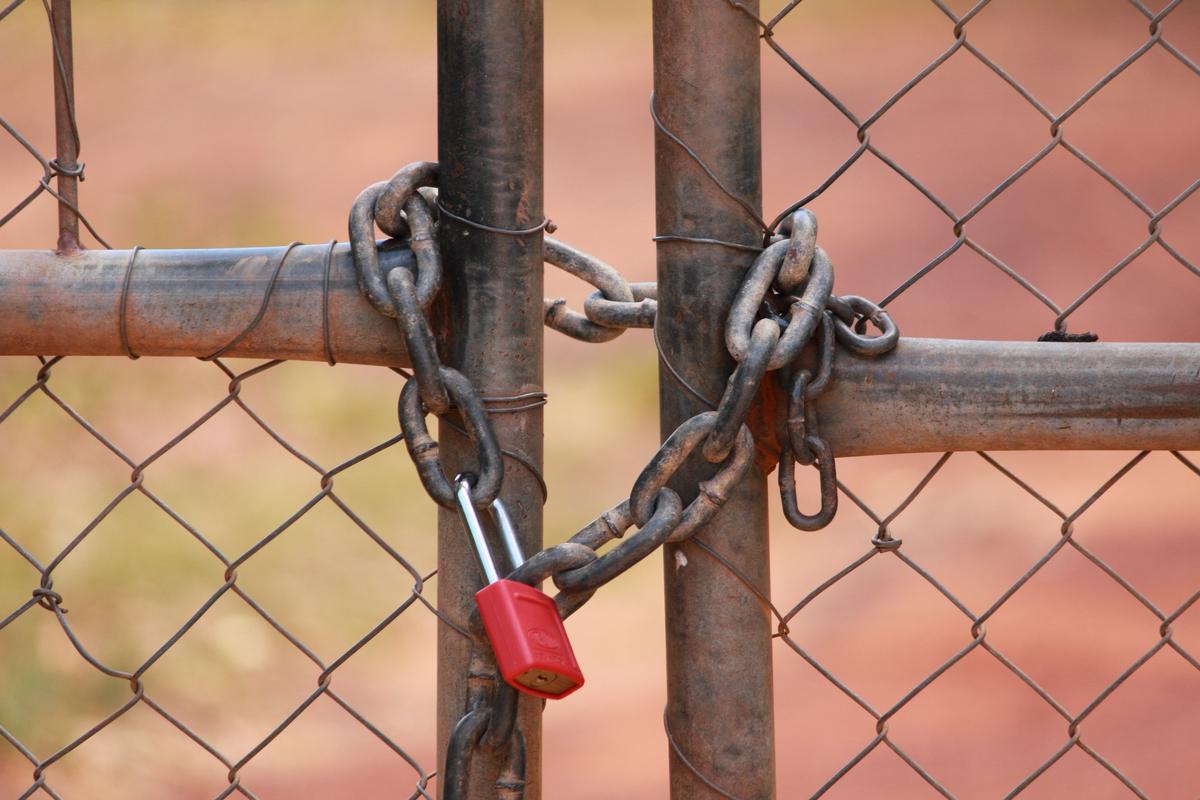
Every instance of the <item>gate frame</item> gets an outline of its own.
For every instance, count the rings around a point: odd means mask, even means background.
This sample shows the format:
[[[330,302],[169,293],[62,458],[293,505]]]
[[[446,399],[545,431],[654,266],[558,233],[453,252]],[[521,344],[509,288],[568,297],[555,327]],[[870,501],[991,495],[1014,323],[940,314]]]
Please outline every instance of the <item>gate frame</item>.
[[[540,393],[543,387],[543,65],[543,0],[437,0],[439,201],[455,215],[444,215],[438,233],[446,270],[444,296],[433,314],[447,319],[447,363],[470,379],[485,402]],[[501,498],[515,523],[523,551],[529,555],[542,549],[542,511],[543,407],[535,402],[513,412],[490,415],[499,446],[520,454],[520,461],[507,457]],[[438,608],[463,628],[475,606],[474,593],[484,583],[478,560],[456,512],[438,508]],[[471,642],[449,626],[438,626],[438,767],[444,768],[447,739],[466,708]],[[541,699],[522,694],[517,717],[526,745],[525,798],[541,799]],[[495,798],[495,781],[504,765],[504,754],[480,749],[472,759],[468,799]],[[452,471],[475,460],[472,442],[445,423],[438,424],[443,463]],[[437,782],[439,798],[445,785]]]
[[[682,421],[713,406],[735,365],[724,343],[725,317],[755,252],[686,239],[714,239],[754,248],[761,245],[762,227],[730,198],[731,193],[762,214],[759,33],[751,19],[714,0],[655,0],[653,5],[655,146],[658,250],[658,308],[656,339],[660,347],[660,426],[664,440]],[[760,598],[770,596],[766,473],[755,463],[715,517],[690,540],[663,548],[668,699],[664,722],[670,747],[670,785],[673,798],[773,798],[775,793],[774,728],[771,620]],[[716,466],[693,459],[670,483],[686,504],[696,495],[699,482],[712,476]],[[692,390],[710,401],[702,404]]]

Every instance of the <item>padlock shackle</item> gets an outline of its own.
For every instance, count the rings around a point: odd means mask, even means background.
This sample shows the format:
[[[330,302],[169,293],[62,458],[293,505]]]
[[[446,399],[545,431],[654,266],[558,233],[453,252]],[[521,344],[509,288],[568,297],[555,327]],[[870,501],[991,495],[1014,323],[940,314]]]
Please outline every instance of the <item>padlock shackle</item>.
[[[501,533],[503,543],[508,554],[512,570],[523,564],[525,559],[520,547],[515,528],[507,512],[506,508],[497,497],[490,506],[490,513]]]
[[[460,516],[473,542],[475,550],[486,580],[488,584],[496,583],[500,578],[480,520],[470,496],[471,484],[469,475],[461,474],[455,477],[455,495]],[[521,565],[524,560],[513,524],[501,500],[497,497],[489,507],[489,513],[499,530],[513,569]]]

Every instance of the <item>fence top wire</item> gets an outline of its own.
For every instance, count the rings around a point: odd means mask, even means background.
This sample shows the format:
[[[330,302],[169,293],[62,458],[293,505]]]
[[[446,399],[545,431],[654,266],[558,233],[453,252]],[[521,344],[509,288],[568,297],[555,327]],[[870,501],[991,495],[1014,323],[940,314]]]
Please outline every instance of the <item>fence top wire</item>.
[[[131,469],[128,481],[49,561],[38,559],[15,531],[0,529],[0,543],[18,554],[33,569],[37,579],[28,599],[0,619],[0,631],[37,608],[52,613],[74,652],[101,676],[129,685],[129,698],[82,733],[52,753],[36,753],[0,723],[0,736],[33,766],[32,782],[19,797],[23,800],[40,792],[60,799],[53,785],[53,766],[139,705],[155,713],[212,758],[225,772],[227,784],[215,797],[258,797],[244,778],[243,770],[322,696],[336,703],[353,720],[410,766],[416,778],[411,798],[431,797],[429,786],[435,773],[428,771],[400,744],[332,685],[337,671],[411,608],[421,607],[464,636],[468,634],[439,613],[423,592],[434,573],[423,573],[365,521],[335,489],[336,477],[402,442],[402,435],[393,436],[331,467],[321,465],[289,441],[241,396],[245,383],[284,363],[279,361],[265,362],[237,371],[219,358],[211,362],[229,382],[224,396],[145,458],[135,459],[61,397],[51,386],[51,377],[62,358],[42,358],[34,381],[0,413],[0,425],[37,394],[48,399],[62,414]],[[133,669],[120,669],[106,663],[94,654],[96,642],[77,632],[68,613],[72,602],[55,589],[54,573],[123,502],[138,493],[204,548],[223,568],[223,581],[152,653]],[[312,665],[316,687],[247,752],[227,755],[186,722],[186,717],[162,705],[154,695],[154,667],[174,647],[226,596],[236,597]],[[377,547],[381,556],[403,569],[413,581],[411,589],[394,608],[333,659],[324,659],[238,582],[238,570],[320,504],[331,504]],[[170,506],[145,480],[159,460],[203,428],[206,423],[225,408],[235,408],[314,475],[319,489],[286,519],[239,553],[228,553]]]
[[[893,752],[930,788],[946,798],[954,797],[951,789],[894,739],[889,722],[950,669],[976,650],[987,653],[1030,690],[1066,723],[1065,739],[1004,796],[1017,797],[1075,748],[1084,753],[1136,797],[1148,795],[1111,759],[1083,739],[1084,724],[1105,701],[1162,650],[1171,650],[1197,671],[1200,660],[1173,638],[1173,624],[1200,599],[1200,589],[1174,607],[1162,608],[1075,536],[1075,523],[1148,455],[1144,451],[1133,456],[1073,510],[1064,510],[992,455],[980,452],[977,457],[1051,512],[1059,520],[1059,533],[1050,546],[984,609],[973,609],[903,548],[903,540],[892,534],[896,521],[939,475],[953,454],[945,453],[920,476],[909,493],[890,512],[879,513],[840,480],[837,490],[868,518],[873,527],[868,549],[790,605],[779,605],[699,535],[691,540],[697,549],[729,570],[775,619],[777,638],[873,720],[873,733],[865,744],[811,796],[824,795],[883,744]],[[1199,77],[1200,65],[1171,42],[1164,24],[1183,0],[1173,0],[1156,12],[1139,0],[1128,0],[1146,22],[1146,39],[1092,82],[1075,100],[1056,112],[1038,100],[1033,93],[967,37],[970,25],[993,0],[981,0],[959,15],[941,0],[929,0],[948,21],[951,43],[867,116],[859,116],[781,42],[776,29],[801,6],[801,0],[788,1],[770,18],[763,19],[742,0],[715,0],[754,20],[766,46],[856,128],[853,151],[813,189],[772,217],[754,217],[768,234],[794,211],[814,202],[868,154],[913,187],[951,223],[954,243],[913,272],[883,298],[879,305],[891,304],[961,248],[971,249],[1055,314],[1050,338],[1073,339],[1066,331],[1068,319],[1107,283],[1147,250],[1156,246],[1198,278],[1200,267],[1164,238],[1162,222],[1200,188],[1199,177],[1160,208],[1154,207],[1067,137],[1067,123],[1103,89],[1154,49],[1162,51]],[[871,139],[872,129],[914,89],[961,51],[983,64],[1048,123],[1048,140],[1005,178],[963,210],[953,207]],[[1155,640],[1080,708],[1070,710],[987,638],[987,624],[1028,582],[1068,547],[1078,553],[1157,620]],[[928,584],[969,623],[969,641],[886,707],[876,707],[814,655],[793,631],[797,619],[819,596],[861,572],[865,564],[890,557]],[[1146,219],[1148,236],[1068,303],[1060,304],[1010,264],[992,253],[969,233],[969,223],[1013,185],[1059,148],[1098,175]],[[651,115],[659,129],[692,157],[719,189],[731,198],[731,213],[741,213],[734,204],[753,213],[753,206],[731,194],[684,139],[665,128],[652,104]],[[681,762],[721,796],[731,797],[715,775],[702,775],[667,728],[667,739]],[[1172,456],[1198,477],[1200,470],[1190,457],[1175,451]]]

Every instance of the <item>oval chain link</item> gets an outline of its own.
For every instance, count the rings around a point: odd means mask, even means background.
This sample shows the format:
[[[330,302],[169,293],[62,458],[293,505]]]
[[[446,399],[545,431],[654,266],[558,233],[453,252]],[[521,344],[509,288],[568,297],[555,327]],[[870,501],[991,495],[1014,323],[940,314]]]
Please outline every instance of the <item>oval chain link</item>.
[[[554,602],[564,620],[603,586],[666,543],[684,541],[714,517],[755,459],[755,442],[746,420],[768,372],[775,372],[788,392],[788,418],[777,434],[782,454],[778,477],[786,518],[800,530],[817,530],[829,524],[837,510],[836,464],[829,444],[819,434],[815,400],[830,384],[838,344],[859,357],[877,357],[896,347],[900,332],[886,311],[861,296],[833,296],[834,267],[816,241],[817,221],[810,211],[800,208],[781,224],[780,232],[755,259],[730,307],[725,332],[727,348],[737,364],[715,409],[686,419],[663,443],[633,483],[629,498],[605,512],[563,544],[546,548],[517,567],[508,578],[533,585],[550,578],[559,590]],[[454,506],[454,492],[425,421],[426,414],[459,410],[479,460],[470,499],[480,509],[498,496],[503,480],[503,458],[482,402],[468,378],[441,363],[425,311],[439,290],[442,272],[435,232],[438,212],[435,162],[417,162],[361,192],[350,213],[350,234],[355,266],[363,293],[378,311],[397,320],[414,368],[400,395],[398,411],[406,445],[427,493],[443,507]],[[655,284],[628,284],[614,267],[545,235],[545,260],[597,288],[586,300],[583,314],[567,308],[564,300],[545,300],[545,324],[572,337],[589,342],[609,341],[629,327],[653,328],[657,311]],[[472,616],[472,686],[467,712],[452,735],[447,760],[447,797],[455,796],[464,785],[472,754],[478,747],[507,748],[508,765],[500,777],[514,787],[523,780],[525,750],[515,723],[515,694],[497,675],[475,612]],[[696,450],[716,471],[696,484],[696,496],[684,507],[679,495],[667,486]],[[375,226],[396,239],[406,238],[416,257],[416,275],[405,267],[381,270]],[[795,464],[815,465],[819,473],[821,506],[815,514],[803,514],[796,503]],[[815,344],[816,370],[796,366],[809,344]],[[623,540],[602,554],[597,551],[617,538]],[[867,322],[878,328],[879,335],[866,335]]]

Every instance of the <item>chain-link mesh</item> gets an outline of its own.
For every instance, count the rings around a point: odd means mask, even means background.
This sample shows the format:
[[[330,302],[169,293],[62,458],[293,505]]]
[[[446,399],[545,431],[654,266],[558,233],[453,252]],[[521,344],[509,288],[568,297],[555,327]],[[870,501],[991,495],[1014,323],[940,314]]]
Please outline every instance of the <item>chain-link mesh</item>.
[[[773,613],[780,647],[776,666],[780,796],[1017,796],[1030,789],[1039,796],[1194,796],[1199,787],[1185,758],[1187,723],[1170,721],[1179,704],[1198,697],[1197,646],[1178,632],[1198,599],[1194,552],[1177,531],[1195,516],[1199,469],[1189,454],[1141,452],[1109,467],[1109,455],[1043,454],[1037,456],[945,453],[932,462],[912,455],[842,461],[843,515],[825,532],[789,542],[774,537],[774,598],[766,597],[744,576],[737,577]],[[1067,333],[1068,322],[1119,275],[1155,247],[1195,277],[1197,261],[1165,236],[1164,225],[1200,188],[1194,150],[1157,185],[1179,183],[1166,202],[1153,205],[1068,136],[1070,127],[1110,84],[1140,65],[1149,86],[1166,85],[1175,104],[1194,103],[1200,65],[1172,41],[1172,20],[1186,36],[1180,0],[1153,9],[1139,0],[1129,0],[1124,17],[1110,4],[1023,7],[1025,22],[1067,39],[1066,8],[1142,32],[1140,39],[1056,111],[967,35],[988,26],[989,0],[956,11],[940,0],[890,11],[868,4],[841,12],[796,0],[758,14],[740,0],[724,0],[736,12],[753,17],[769,54],[764,101],[770,141],[772,110],[796,100],[782,81],[772,84],[771,69],[780,62],[819,95],[796,104],[801,123],[782,159],[809,169],[841,141],[846,151],[804,196],[764,221],[771,231],[797,207],[821,207],[822,198],[869,171],[837,213],[820,213],[823,229],[849,222],[859,238],[900,230],[870,252],[861,276],[913,261],[913,203],[892,213],[900,222],[849,216],[845,206],[868,205],[890,176],[898,177],[949,223],[952,240],[881,295],[884,307],[919,291],[963,251],[971,251],[1051,312],[1043,339],[1088,345],[1094,335]],[[921,86],[965,59],[976,61],[1049,125],[1048,137],[981,195],[953,204],[873,133]],[[1009,212],[978,237],[972,226],[1058,150],[1078,161],[1112,191],[1145,226],[1135,246],[1097,272],[1090,260],[1095,250],[1078,243],[1079,262],[1035,279],[999,251],[1027,234]],[[854,110],[883,57],[840,49],[859,32],[876,44],[940,24],[951,43],[867,113]],[[950,85],[961,94],[922,98],[907,122],[932,139],[977,109],[960,101],[988,77],[977,72]],[[977,131],[978,160],[950,168],[984,174],[997,163],[984,131]],[[954,298],[941,284],[909,306],[926,318]],[[809,62],[822,50],[853,100],[842,98]],[[1013,301],[1000,289],[956,318],[966,337],[983,306]],[[837,127],[820,116],[829,108],[853,126],[847,141],[822,135]],[[1171,338],[1195,340],[1194,315],[1165,328]],[[1048,498],[1067,487],[1078,490],[1089,478],[1099,482],[1070,504]],[[1040,516],[996,483],[1010,482],[1042,508]],[[696,547],[737,574],[725,558],[697,536]],[[1173,284],[1154,275],[1145,280],[1161,298]],[[1139,475],[1146,476],[1117,502],[1102,502]],[[999,35],[1022,36],[1028,28],[998,22]],[[1038,286],[1044,279],[1069,294],[1064,301]],[[1181,575],[1165,564],[1174,558],[1193,566]],[[1112,224],[1112,213],[1091,219],[1093,230]],[[1041,208],[1053,230],[1058,210]],[[722,793],[718,775],[699,776]],[[672,740],[681,763],[696,769]],[[834,245],[830,255],[847,274]],[[937,15],[919,16],[931,3]],[[766,149],[768,182],[773,155]]]
[[[71,195],[77,182],[84,180],[84,165],[76,160],[82,147],[77,119],[71,65],[73,44],[69,26],[56,26],[50,0],[13,0],[0,8],[0,24],[24,7],[26,13],[44,13],[46,20],[46,35],[55,83],[59,85],[65,111],[57,121],[59,139],[67,139],[73,158],[61,151],[50,157],[44,154],[55,147],[52,142],[39,146],[0,113],[0,127],[16,146],[23,150],[36,165],[41,174],[30,179],[37,182],[30,191],[7,208],[0,209],[0,228],[28,207],[44,193],[70,209],[71,214],[80,221],[102,246],[109,247],[73,199],[61,193],[62,185],[56,187],[51,183],[63,175],[72,183]],[[11,203],[6,197],[1,203]]]
[[[328,466],[317,463],[247,401],[246,385],[285,365],[275,360],[238,370],[218,359],[212,363],[228,383],[219,398],[143,458],[102,431],[51,385],[55,370],[62,370],[64,359],[41,359],[34,380],[0,414],[0,431],[14,425],[32,429],[47,447],[51,442],[71,441],[65,453],[40,454],[39,468],[47,467],[44,458],[82,459],[93,471],[99,465],[87,456],[95,448],[77,435],[98,444],[112,457],[99,461],[117,467],[117,460],[129,470],[128,480],[65,543],[55,542],[46,530],[27,523],[28,503],[22,504],[14,491],[6,502],[8,520],[0,529],[0,539],[18,558],[5,557],[6,604],[23,589],[28,597],[0,619],[0,636],[7,634],[9,659],[26,648],[54,653],[23,666],[34,672],[5,682],[12,690],[32,692],[22,714],[21,698],[13,697],[0,736],[33,766],[32,781],[19,797],[31,797],[41,792],[59,798],[54,775],[75,751],[140,709],[149,710],[171,726],[157,729],[159,748],[173,752],[161,738],[177,734],[210,759],[210,772],[224,784],[214,795],[255,797],[253,761],[292,726],[304,727],[309,719],[329,730],[318,746],[350,763],[355,752],[371,749],[345,730],[346,720],[360,727],[409,766],[416,796],[425,796],[431,775],[398,740],[393,715],[378,708],[370,695],[355,698],[355,681],[337,688],[335,678],[354,671],[344,667],[406,614],[437,613],[425,595],[433,574],[422,570],[373,527],[336,486],[377,463],[385,484],[395,475],[395,465],[378,463],[403,439],[393,436]],[[268,474],[242,475],[218,484],[222,496],[207,499],[233,503],[263,502],[265,483],[272,513],[290,507],[288,498],[310,494],[278,523],[246,540],[247,519],[211,514],[185,492],[210,455],[173,456],[194,439],[254,438],[244,424],[231,434],[230,415],[241,415],[311,476],[305,481],[294,468],[272,459]],[[252,705],[256,724],[268,713],[280,713],[270,728],[230,736],[231,725],[215,726],[190,684],[206,685],[205,673],[231,664],[247,668],[246,658],[238,658],[238,649],[262,649],[273,654],[266,672],[272,681],[259,688],[260,696]],[[149,608],[116,604],[133,619],[121,618],[117,625],[137,624],[144,629],[131,638],[112,629],[114,622],[105,618],[104,588],[88,585],[88,565],[98,558],[96,547],[118,549],[113,557],[136,563],[133,572],[171,570],[172,558],[163,555],[182,547],[189,536],[203,549],[186,558],[186,572],[173,576],[174,587],[159,587],[162,597],[146,598]],[[90,685],[77,713],[67,713],[38,694],[69,695],[60,684],[64,666],[55,660],[77,657],[111,686]],[[186,664],[171,663],[171,652],[187,648],[190,639],[214,617],[227,646],[235,650],[198,657],[191,649]],[[272,547],[285,533],[312,546],[313,529],[329,533],[320,540],[323,556],[315,562],[305,549],[303,561],[279,562]],[[44,625],[25,619],[51,613],[70,649],[53,648]],[[159,554],[144,561],[112,538],[134,528],[139,547]],[[175,627],[164,628],[164,619],[178,616],[182,595],[203,598]],[[6,451],[23,464],[34,461],[39,454],[21,452],[18,431],[7,437]],[[318,567],[342,558],[346,574],[324,575]],[[197,780],[205,774],[202,763],[175,778]],[[63,732],[89,719],[88,728],[62,742]],[[255,570],[255,559],[271,561],[276,573]],[[321,584],[332,581],[340,601],[331,601]],[[83,497],[59,499],[66,507],[81,509]],[[399,773],[385,777],[393,788],[408,782]],[[302,692],[294,679],[308,673],[312,682]],[[148,735],[144,716],[128,730]],[[348,630],[366,624],[366,632],[344,641]],[[163,636],[143,658],[149,636]],[[397,674],[412,675],[415,665],[398,665]],[[251,742],[245,749],[233,750],[229,740]],[[329,614],[316,626],[306,613]],[[119,740],[136,752],[137,736]],[[232,441],[219,445],[223,454],[237,448]],[[55,742],[49,751],[25,740],[31,736],[41,745]],[[100,493],[99,487],[84,487],[84,497]],[[207,523],[194,523],[183,516],[203,516]],[[393,726],[372,720],[385,713]],[[279,406],[269,395],[259,405]],[[301,693],[281,707],[281,697]],[[69,672],[81,684],[89,679]]]
[[[155,790],[253,798],[290,786],[278,767],[261,767],[265,752],[292,728],[308,729],[289,750],[283,773],[315,751],[340,759],[337,789],[394,797],[398,787],[413,786],[410,797],[431,797],[433,772],[419,762],[433,759],[431,622],[440,615],[426,597],[434,575],[430,547],[411,560],[369,521],[381,496],[418,503],[417,493],[389,491],[398,467],[391,455],[403,437],[397,434],[322,466],[259,412],[264,404],[282,414],[279,396],[298,391],[314,402],[322,396],[320,377],[278,381],[256,410],[246,399],[247,386],[286,366],[283,362],[198,364],[207,376],[219,370],[222,389],[177,365],[131,367],[139,375],[56,357],[6,360],[1,378],[0,436],[6,459],[0,529],[0,670],[7,700],[0,704],[0,795],[20,798],[94,796],[99,783],[124,796]],[[31,190],[2,210],[2,227],[46,195],[68,206],[102,246],[109,247],[74,203],[54,186],[59,175],[83,180],[83,164],[63,162],[51,138],[42,143],[0,113],[3,134],[35,164]],[[50,0],[15,0],[0,8],[0,23],[38,26],[27,14],[45,15],[48,64],[64,89],[67,113],[56,121],[78,155],[80,144],[71,76],[71,28],[57,28]],[[131,428],[135,396],[151,393],[197,413],[175,433],[145,418]],[[310,540],[315,529],[324,533],[322,558],[290,557],[276,541],[285,534]],[[421,658],[398,664],[393,652],[370,652],[378,638],[413,639]],[[366,482],[374,490],[352,507],[340,485]],[[411,697],[378,681],[387,670],[416,689]],[[373,431],[395,430],[391,399]],[[57,390],[51,378],[77,363],[80,369]],[[337,388],[323,390],[340,394],[355,382],[343,366]],[[370,412],[358,407],[354,428],[361,437]],[[238,686],[253,683],[252,696],[233,704]],[[64,542],[55,538],[67,524],[78,530]],[[383,773],[382,749],[399,767]],[[281,513],[299,494],[304,500],[270,523],[272,513]],[[261,561],[274,561],[274,571],[254,574]],[[375,397],[394,397],[398,386],[390,385]],[[242,440],[255,440],[234,464]],[[403,719],[415,704],[419,724]],[[43,139],[55,127],[38,120]],[[232,513],[210,513],[228,504]],[[261,535],[244,538],[258,524]]]
[[[1194,554],[1179,520],[1194,516],[1196,457],[1188,454],[1121,455],[1119,463],[1091,456],[955,455],[860,459],[842,464],[843,514],[827,532],[786,542],[776,537],[775,601],[762,597],[778,619],[781,796],[846,793],[852,796],[922,796],[932,791],[948,796],[1012,796],[1028,788],[1054,786],[1054,776],[1072,762],[1072,777],[1088,772],[1070,759],[1077,755],[1098,770],[1085,791],[1078,782],[1065,784],[1058,795],[1193,796],[1178,747],[1184,726],[1150,728],[1138,716],[1118,716],[1127,729],[1098,742],[1094,732],[1104,716],[1148,672],[1161,688],[1130,701],[1163,714],[1176,701],[1185,717],[1195,694],[1196,646],[1181,632],[1195,615]],[[100,681],[88,696],[112,702],[90,719],[53,717],[42,709],[19,709],[21,724],[0,729],[27,779],[15,790],[23,796],[58,796],[54,782],[80,753],[96,751],[95,759],[120,761],[118,748],[104,748],[105,738],[142,714],[162,721],[160,745],[179,742],[218,778],[215,796],[254,796],[254,769],[296,729],[315,719],[346,737],[333,718],[347,723],[396,755],[421,796],[430,773],[420,766],[402,725],[371,722],[389,706],[372,693],[354,700],[332,681],[373,650],[370,644],[413,617],[403,611],[427,603],[427,558],[408,558],[332,487],[396,452],[397,437],[334,458],[311,459],[243,399],[243,389],[290,367],[273,362],[238,372],[218,360],[222,393],[186,425],[139,456],[87,413],[78,412],[51,387],[51,374],[82,361],[53,359],[31,367],[0,418],[0,433],[21,424],[33,403],[112,457],[110,473],[131,471],[64,544],[34,541],[31,527],[0,521],[4,541],[6,588],[0,638],[32,623],[52,626],[65,658],[54,659],[45,635],[0,645],[6,661],[25,670],[12,685],[64,692],[63,683]],[[1183,214],[1198,187],[1193,162],[1175,170],[1183,181],[1164,202],[1151,202],[1121,179],[1121,173],[1068,137],[1070,122],[1079,121],[1110,84],[1159,56],[1193,77],[1200,71],[1179,40],[1190,31],[1177,20],[1189,10],[1177,0],[1158,8],[1133,0],[1120,23],[1141,38],[1065,105],[1046,104],[967,35],[985,29],[998,0],[960,9],[931,0],[951,44],[882,103],[864,111],[822,82],[824,75],[808,65],[804,43],[824,33],[804,16],[817,1],[784,4],[772,17],[756,18],[767,46],[815,92],[819,101],[850,124],[836,168],[805,184],[815,187],[795,205],[819,204],[864,170],[881,168],[919,193],[918,203],[944,220],[952,241],[929,258],[892,246],[888,264],[914,262],[899,281],[876,293],[886,305],[919,296],[921,315],[902,314],[908,333],[945,298],[918,293],[968,251],[1051,313],[1040,329],[1062,333],[1143,257],[1158,252],[1188,273],[1199,274],[1194,254],[1165,233],[1167,223]],[[946,200],[947,192],[920,180],[921,171],[874,133],[928,82],[966,59],[981,66],[1049,127],[1049,133],[989,190],[964,202]],[[124,507],[140,500],[182,541],[192,541],[216,575],[186,617],[162,632],[147,652],[134,659],[109,657],[103,640],[80,629],[89,594],[60,578]],[[1015,188],[1058,154],[1065,154],[1098,178],[1148,235],[1061,296],[1058,277],[1032,276],[990,236],[1018,237],[1024,231],[1003,223],[984,234],[973,233]],[[237,582],[306,520],[326,510],[348,522],[354,539],[372,552],[362,560],[389,564],[406,588],[350,642],[324,648],[308,643],[309,627],[288,616],[288,608]],[[155,483],[156,472],[177,452],[209,435],[213,420],[235,415],[268,435],[288,461],[309,475],[313,491],[278,520],[261,526],[261,536],[231,546],[168,501]],[[204,660],[189,658],[177,677],[165,678],[171,653],[187,646],[230,602],[291,653],[311,681],[266,729],[247,734],[245,745],[228,746],[202,725],[213,713],[237,715],[232,700],[212,701],[215,711],[202,712],[196,689],[164,699],[154,680],[201,684]],[[36,187],[7,207],[1,225],[46,193],[60,170],[46,143],[35,146],[4,118],[0,120],[10,141],[33,156]],[[955,759],[985,722],[999,729],[996,746],[980,757]],[[859,225],[855,235],[870,240],[880,219],[821,216],[828,235]],[[96,607],[109,635],[143,625],[150,614],[104,618],[114,607]],[[225,635],[244,651],[232,658],[243,665],[256,663],[254,636]],[[879,753],[895,753],[899,773],[876,768],[872,784],[853,783],[879,761]],[[887,24],[881,4],[865,4],[852,25]],[[0,9],[0,21],[13,13],[43,12],[35,0],[19,0]],[[1146,759],[1157,731],[1173,738],[1164,758]],[[969,548],[983,565],[976,573],[946,556]],[[1107,499],[1140,480],[1123,505],[1133,513],[1104,506]],[[1045,648],[1075,655],[1067,665],[1038,658]],[[1062,605],[1067,621],[1052,629],[1038,624]],[[1018,608],[1043,580],[1057,583],[1059,591],[1042,594]],[[79,452],[74,445],[54,451],[66,471]],[[301,598],[315,587],[299,580],[296,586],[272,589]],[[1118,627],[1139,629],[1144,634],[1134,646],[1119,637]],[[963,774],[989,774],[991,792],[983,792]],[[1173,329],[1185,338],[1195,333],[1194,323],[1175,317]],[[1024,759],[1007,771],[994,769],[1008,752]],[[1188,674],[1153,672],[1169,657]],[[1081,487],[1095,481],[1072,502],[1048,499]],[[768,120],[788,98],[767,94]],[[44,747],[48,730],[66,730],[80,729]],[[303,743],[310,755],[330,740],[312,736]],[[829,247],[841,270],[853,271],[836,244]],[[1006,684],[978,665],[982,659],[1010,678]],[[136,552],[104,545],[118,559],[135,558]],[[1015,635],[1022,627],[1046,639],[1030,642]],[[749,13],[738,0],[711,0],[729,5],[735,13]],[[983,527],[985,540],[954,541]],[[217,620],[226,634],[247,623]],[[11,763],[0,757],[0,780],[8,780]],[[13,455],[9,462],[17,472],[32,463]],[[1059,23],[1050,10],[1037,6],[1052,28]],[[1128,757],[1132,737],[1149,741]],[[1018,705],[1027,716],[1007,713],[1002,703]],[[218,495],[205,496],[213,506],[233,501]],[[716,559],[722,557],[696,538],[696,546]],[[37,442],[33,452],[50,453],[49,442]],[[321,561],[338,560],[337,548],[328,549]],[[351,589],[362,575],[341,575]],[[810,773],[828,763],[830,768],[816,780]],[[209,455],[221,473],[232,467]],[[276,697],[275,687],[256,698],[261,701]],[[965,685],[952,683],[960,673],[971,677]],[[983,696],[995,688],[1001,705]],[[146,600],[145,610],[158,610],[158,600]],[[787,155],[802,162],[805,149]],[[271,668],[267,678],[287,682]],[[53,490],[41,502],[54,506]],[[857,288],[858,275],[843,282]],[[834,719],[851,720],[842,730]]]

